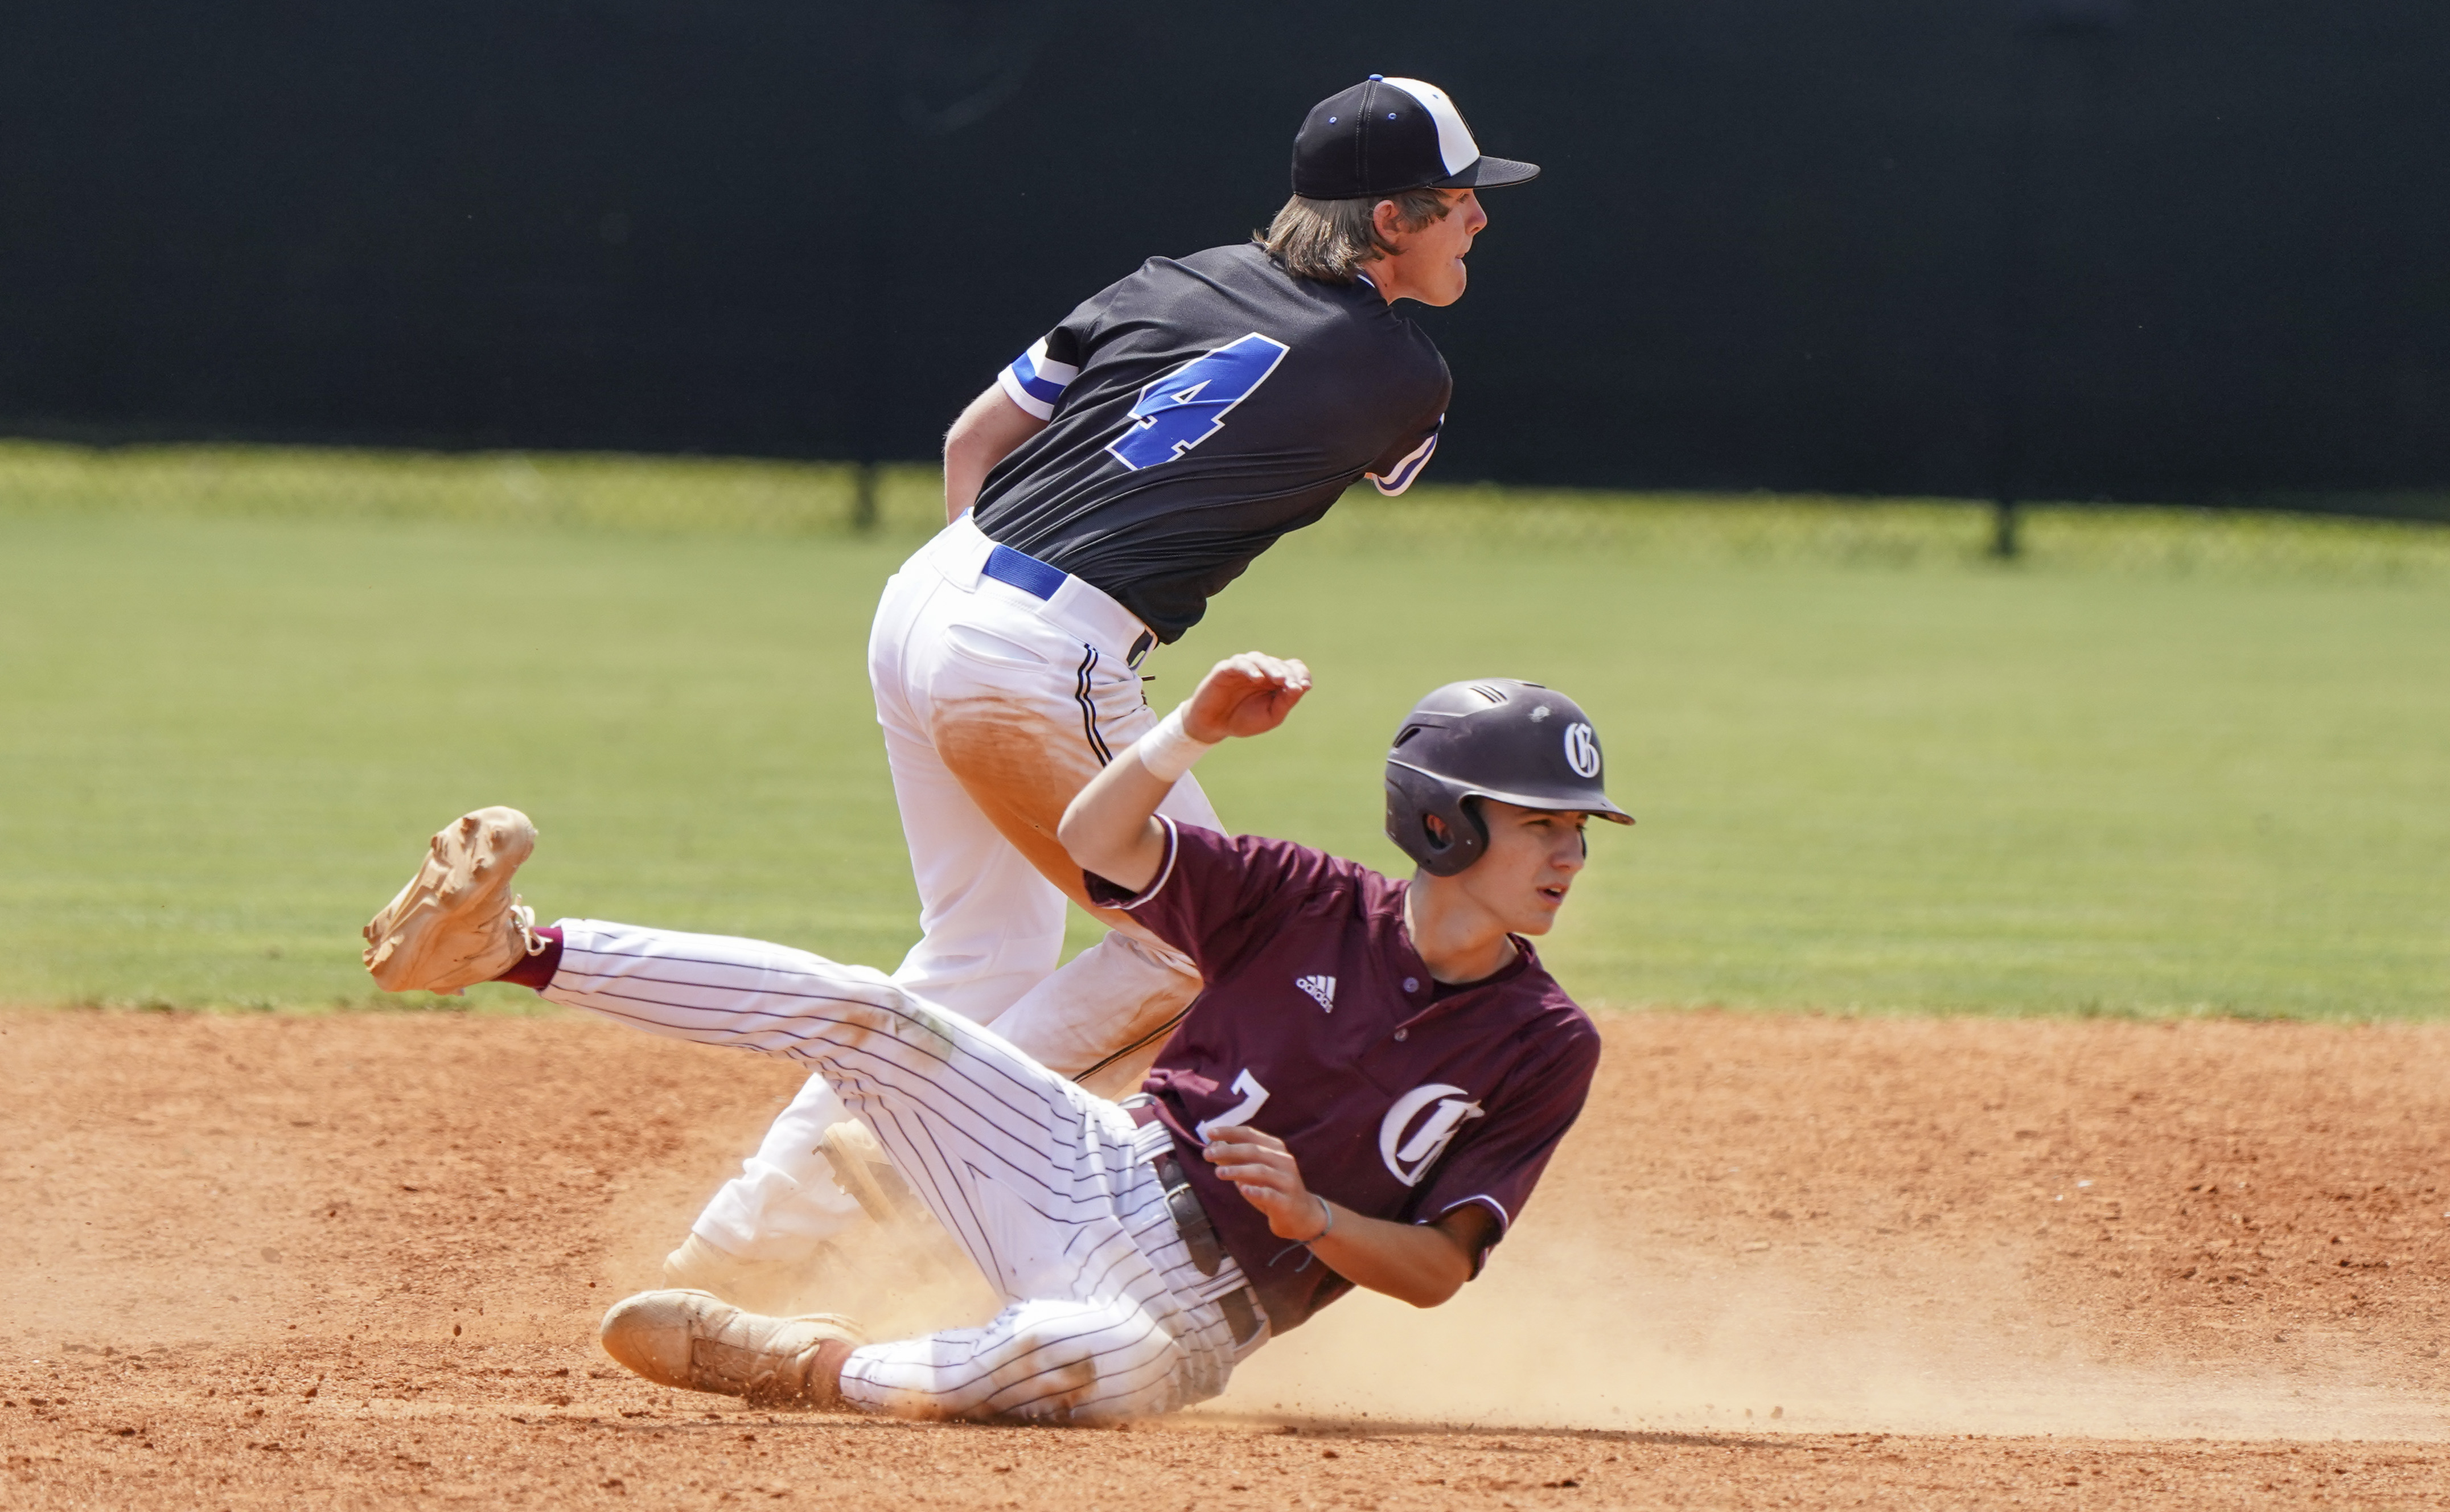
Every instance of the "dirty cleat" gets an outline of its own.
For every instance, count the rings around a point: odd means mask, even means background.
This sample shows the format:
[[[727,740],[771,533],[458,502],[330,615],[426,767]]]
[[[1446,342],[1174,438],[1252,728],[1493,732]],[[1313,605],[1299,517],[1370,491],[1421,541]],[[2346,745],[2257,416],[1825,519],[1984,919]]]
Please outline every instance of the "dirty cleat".
[[[603,1318],[598,1338],[609,1355],[634,1373],[663,1386],[737,1396],[760,1405],[828,1406],[839,1404],[839,1377],[845,1359],[865,1338],[848,1318],[821,1313],[783,1319],[746,1312],[703,1290],[669,1289],[640,1293],[616,1304]]]
[[[363,962],[380,988],[390,992],[422,991],[457,995],[469,984],[495,979],[524,957],[540,953],[546,943],[533,934],[534,916],[509,889],[516,870],[535,849],[535,830],[528,817],[515,809],[495,805],[467,814],[434,836],[422,868],[365,927]]]

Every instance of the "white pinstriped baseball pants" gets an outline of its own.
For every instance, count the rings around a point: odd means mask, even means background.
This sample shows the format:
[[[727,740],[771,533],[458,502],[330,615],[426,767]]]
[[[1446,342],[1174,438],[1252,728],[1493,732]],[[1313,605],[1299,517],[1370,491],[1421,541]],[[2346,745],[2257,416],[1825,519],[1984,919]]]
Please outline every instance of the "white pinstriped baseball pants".
[[[565,919],[561,963],[545,997],[654,1033],[777,1056],[809,1064],[877,1136],[904,1178],[1008,1304],[988,1325],[856,1348],[842,1373],[845,1399],[864,1410],[914,1418],[989,1417],[1086,1423],[1172,1411],[1220,1393],[1235,1365],[1268,1337],[1266,1327],[1237,1347],[1218,1299],[1245,1284],[1231,1257],[1210,1277],[1191,1262],[1150,1161],[1172,1145],[1161,1125],[1144,1126],[960,1016],[930,1007],[878,972],[767,942]]]

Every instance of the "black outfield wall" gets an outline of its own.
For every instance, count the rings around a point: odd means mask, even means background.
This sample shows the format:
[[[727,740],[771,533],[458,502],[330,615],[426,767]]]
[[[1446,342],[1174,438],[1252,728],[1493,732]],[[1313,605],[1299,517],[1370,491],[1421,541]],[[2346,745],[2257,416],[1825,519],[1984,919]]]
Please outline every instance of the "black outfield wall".
[[[916,458],[1008,356],[1140,258],[1239,239],[1281,201],[1291,130],[1308,103],[1371,71],[1424,75],[1452,90],[1488,150],[1546,164],[1540,183],[1495,192],[1467,300],[1424,316],[1458,376],[1439,477],[1594,485],[2237,501],[2450,487],[2450,4],[2415,0],[1627,0],[1613,4],[1246,3],[1203,8],[1034,0],[848,6],[829,0],[426,0],[415,6],[19,0],[0,10],[0,431],[104,438],[220,437]]]

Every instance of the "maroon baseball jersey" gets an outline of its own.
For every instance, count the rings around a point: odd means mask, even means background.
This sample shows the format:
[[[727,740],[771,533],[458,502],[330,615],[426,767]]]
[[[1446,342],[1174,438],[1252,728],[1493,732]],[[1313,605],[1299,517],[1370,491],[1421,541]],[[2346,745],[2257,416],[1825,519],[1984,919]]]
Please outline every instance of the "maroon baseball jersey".
[[[1487,981],[1442,989],[1412,946],[1402,919],[1407,883],[1304,846],[1259,837],[1232,837],[1167,821],[1167,855],[1157,878],[1138,895],[1090,875],[1091,896],[1124,910],[1196,960],[1207,983],[1143,1085],[1154,1101],[1138,1115],[1163,1121],[1176,1135],[1183,1168],[1229,1250],[1255,1288],[1277,1333],[1294,1327],[1351,1286],[1304,1249],[1273,1235],[1264,1217],[1201,1156],[1207,1128],[1244,1123],[1285,1140],[1312,1190],[1362,1215],[1424,1224],[1474,1202],[1492,1212],[1502,1237],[1584,1104],[1599,1053],[1598,1032],[1518,938],[1519,960]]]

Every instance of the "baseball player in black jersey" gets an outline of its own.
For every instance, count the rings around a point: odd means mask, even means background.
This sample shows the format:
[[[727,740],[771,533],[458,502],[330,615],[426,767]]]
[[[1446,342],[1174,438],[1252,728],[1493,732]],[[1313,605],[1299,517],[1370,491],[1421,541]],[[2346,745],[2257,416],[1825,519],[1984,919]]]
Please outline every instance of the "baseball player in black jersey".
[[[1420,475],[1437,444],[1451,383],[1433,343],[1396,308],[1403,300],[1445,306],[1465,292],[1467,253],[1487,220],[1477,191],[1531,178],[1536,167],[1482,155],[1451,100],[1421,80],[1371,78],[1312,108],[1294,141],[1292,197],[1261,242],[1154,260],[1088,300],[1013,361],[955,421],[944,445],[947,528],[892,578],[879,607],[868,652],[871,681],[922,903],[923,935],[893,977],[915,996],[997,1031],[1042,1063],[1112,1094],[1129,1090],[1200,984],[1193,956],[1087,892],[1055,836],[1058,817],[1085,782],[1154,725],[1137,672],[1142,656],[1197,622],[1208,600],[1285,533],[1315,521],[1361,477],[1399,494]],[[860,1217],[819,1153],[844,1111],[823,1077],[813,1076],[667,1264],[674,1283],[774,1299],[808,1271],[819,1246]],[[1056,972],[1067,896],[1114,926],[1107,939]],[[1222,825],[1196,782],[1183,782],[1164,801],[1167,816],[1209,830]]]
[[[1221,834],[1163,817],[1163,803],[1211,744],[1274,729],[1310,688],[1303,666],[1253,653],[1221,663],[1165,722],[1102,770],[1068,806],[1060,832],[1090,892],[1193,959],[1208,981],[1135,1098],[1110,1102],[877,972],[764,942],[567,918],[544,929],[508,890],[535,831],[515,809],[482,809],[437,835],[428,863],[368,929],[377,950],[415,986],[474,971],[654,1033],[796,1058],[822,1075],[1005,1303],[989,1324],[877,1344],[839,1315],[757,1316],[697,1289],[643,1292],[610,1309],[600,1338],[621,1363],[664,1385],[906,1416],[1093,1421],[1171,1410],[1218,1394],[1240,1359],[1357,1284],[1425,1307],[1443,1303],[1474,1275],[1517,1215],[1585,1100],[1600,1049],[1594,1026],[1542,967],[1526,936],[1546,934],[1586,859],[1586,820],[1630,821],[1604,795],[1600,743],[1581,708],[1550,688],[1496,678],[1440,688],[1406,717],[1387,760],[1388,832],[1417,863],[1408,882],[1291,843]]]

